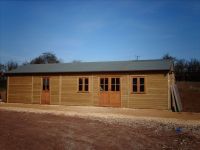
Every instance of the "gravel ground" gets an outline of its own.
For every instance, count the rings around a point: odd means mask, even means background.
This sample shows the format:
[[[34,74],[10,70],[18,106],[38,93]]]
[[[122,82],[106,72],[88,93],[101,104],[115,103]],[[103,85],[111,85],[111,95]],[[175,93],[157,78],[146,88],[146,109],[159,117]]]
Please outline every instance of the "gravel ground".
[[[73,149],[77,150],[94,149],[100,150],[105,149],[114,150],[127,150],[132,149],[136,150],[147,149],[157,150],[164,149],[193,149],[197,150],[200,146],[200,136],[199,132],[200,128],[198,124],[193,125],[183,123],[179,124],[179,119],[174,125],[174,119],[169,123],[166,121],[157,121],[161,118],[154,119],[132,116],[126,115],[118,116],[111,113],[107,116],[103,113],[88,114],[66,111],[59,111],[45,110],[25,108],[3,107],[5,108],[0,108],[0,150],[36,150],[64,150]],[[97,108],[90,108],[99,112]],[[73,111],[77,109],[77,107],[73,107]],[[169,118],[165,119],[169,121]]]
[[[175,129],[180,127],[183,131],[192,132],[196,135],[200,135],[200,113],[176,113],[168,111],[162,110],[152,110],[138,109],[116,108],[99,107],[81,106],[70,106],[46,105],[14,104],[0,104],[0,109],[12,111],[22,112],[41,113],[57,115],[62,115],[72,117],[77,117],[85,119],[95,120],[104,122],[110,124],[117,124],[129,126],[136,126],[140,125],[152,128],[152,127],[158,127],[157,131],[159,128],[158,124],[162,124],[162,128],[169,129]]]

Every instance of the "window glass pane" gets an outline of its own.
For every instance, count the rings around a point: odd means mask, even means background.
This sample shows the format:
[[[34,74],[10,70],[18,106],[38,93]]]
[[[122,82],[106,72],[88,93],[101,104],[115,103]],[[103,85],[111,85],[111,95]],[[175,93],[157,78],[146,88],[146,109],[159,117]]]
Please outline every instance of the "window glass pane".
[[[46,88],[47,82],[46,78],[45,77],[44,80],[44,84]]]
[[[82,78],[79,78],[79,84],[83,84],[83,82]]]
[[[105,78],[105,84],[108,84],[108,78]]]
[[[115,85],[111,85],[111,91],[115,91]]]
[[[79,85],[79,91],[82,91],[82,85]]]
[[[140,84],[144,84],[144,78],[140,78]]]
[[[43,78],[43,90],[49,90],[49,79],[47,78]]]
[[[133,84],[137,84],[137,78],[133,78]]]
[[[45,90],[45,85],[43,83],[43,90]]]
[[[85,78],[85,84],[88,84],[88,78]]]
[[[46,85],[47,85],[49,81],[49,79],[47,78],[45,79]]]
[[[120,84],[116,85],[116,91],[120,91],[120,85],[118,85]]]
[[[102,83],[100,86],[100,91],[104,91],[104,85]]]
[[[101,78],[100,80],[100,84],[104,84],[104,78]]]
[[[46,88],[46,90],[49,90],[49,85],[47,85]]]
[[[85,91],[88,91],[88,84],[85,84]]]
[[[46,82],[44,77],[43,80],[43,90],[45,90],[45,82]]]
[[[108,91],[108,85],[105,85],[105,91]]]
[[[46,90],[49,90],[49,78],[46,78]]]
[[[115,78],[112,78],[111,80],[111,84],[115,84]]]
[[[120,84],[120,78],[116,78],[116,84]]]
[[[49,83],[49,78],[46,78],[46,84],[48,87]]]
[[[140,85],[140,92],[144,92],[144,85]]]
[[[137,85],[133,85],[133,92],[137,92]]]

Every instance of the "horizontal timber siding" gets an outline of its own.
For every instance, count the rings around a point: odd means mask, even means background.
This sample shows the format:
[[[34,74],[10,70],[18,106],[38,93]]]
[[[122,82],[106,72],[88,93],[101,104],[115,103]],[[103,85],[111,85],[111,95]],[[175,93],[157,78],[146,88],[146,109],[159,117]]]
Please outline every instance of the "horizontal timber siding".
[[[128,102],[129,99],[130,89],[126,87],[130,87],[129,84],[129,82],[128,75],[123,75],[125,76],[121,76],[121,107],[128,107],[128,104],[129,100]]]
[[[92,94],[92,76],[62,76],[62,82],[61,80],[62,86],[61,91],[61,104],[68,105],[93,105]],[[88,77],[89,79],[89,92],[79,92],[78,89],[78,78],[81,77]]]
[[[42,85],[42,81],[40,76],[33,76],[33,99],[32,103],[39,104],[41,103],[41,97]]]
[[[93,105],[95,106],[99,106],[99,76],[95,75],[92,76],[93,80],[93,97],[92,95],[93,99]]]
[[[59,104],[59,76],[51,76],[50,79],[50,104]]]
[[[82,74],[72,75],[49,75],[50,81],[50,104],[76,105],[82,105],[99,106],[99,91],[100,93],[99,85],[99,81],[100,77],[120,77],[120,81],[121,85],[120,84],[121,96],[121,107],[134,108],[149,108],[164,109],[168,109],[168,78],[166,74],[158,73],[150,73],[152,72],[145,73],[143,72],[139,73],[135,73],[108,74],[90,74],[86,75]],[[9,102],[30,103],[36,103],[41,104],[42,80],[42,76],[25,76],[20,76],[16,77],[13,76],[9,77],[8,100]],[[146,92],[143,94],[135,94],[131,93],[131,80],[133,76],[144,76],[146,81]],[[78,77],[89,77],[89,92],[78,92]]]
[[[149,75],[144,75],[146,82],[146,92],[143,94],[138,94],[130,93],[129,102],[129,107],[132,108],[151,108],[164,109],[168,109],[168,79],[167,75],[163,74],[147,74]],[[135,75],[130,75],[130,84],[131,82],[131,78]],[[127,87],[128,89],[128,86]]]
[[[31,103],[32,97],[32,77],[30,76],[22,76],[18,77],[9,77],[9,81],[8,96],[8,102],[13,103]]]

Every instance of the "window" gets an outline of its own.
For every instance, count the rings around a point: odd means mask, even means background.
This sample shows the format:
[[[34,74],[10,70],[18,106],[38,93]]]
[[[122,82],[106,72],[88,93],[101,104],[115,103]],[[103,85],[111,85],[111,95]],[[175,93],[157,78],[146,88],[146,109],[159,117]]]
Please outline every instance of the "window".
[[[100,78],[100,90],[103,91],[108,91],[108,78]]]
[[[43,80],[43,91],[49,91],[49,78],[48,77],[44,77]]]
[[[120,91],[120,78],[111,78],[111,91]]]
[[[144,78],[140,78],[140,92],[144,92],[145,88],[144,87]]]
[[[79,81],[78,87],[78,91],[81,92],[88,92],[89,90],[89,79],[87,78],[79,78],[78,83]]]
[[[88,91],[88,78],[85,78],[85,89],[83,90]]]
[[[82,91],[83,89],[83,78],[79,78],[79,91]]]
[[[133,88],[133,92],[138,92],[137,89],[137,78],[133,78],[132,82],[134,82],[132,84]]]
[[[135,93],[144,93],[145,91],[145,78],[143,77],[133,77],[132,80],[132,92]]]

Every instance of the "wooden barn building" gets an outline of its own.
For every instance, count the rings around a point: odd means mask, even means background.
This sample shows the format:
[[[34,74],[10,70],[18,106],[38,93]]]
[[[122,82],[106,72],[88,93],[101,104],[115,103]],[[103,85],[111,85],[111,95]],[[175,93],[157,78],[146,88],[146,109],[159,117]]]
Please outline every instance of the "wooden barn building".
[[[70,105],[104,106],[118,107],[137,108],[171,109],[170,85],[174,82],[173,73],[173,65],[171,61],[167,60],[139,60],[137,61],[122,61],[100,62],[67,63],[59,64],[33,64],[22,66],[14,70],[7,72],[6,74],[8,78],[7,83],[7,103],[20,103],[43,104]]]

